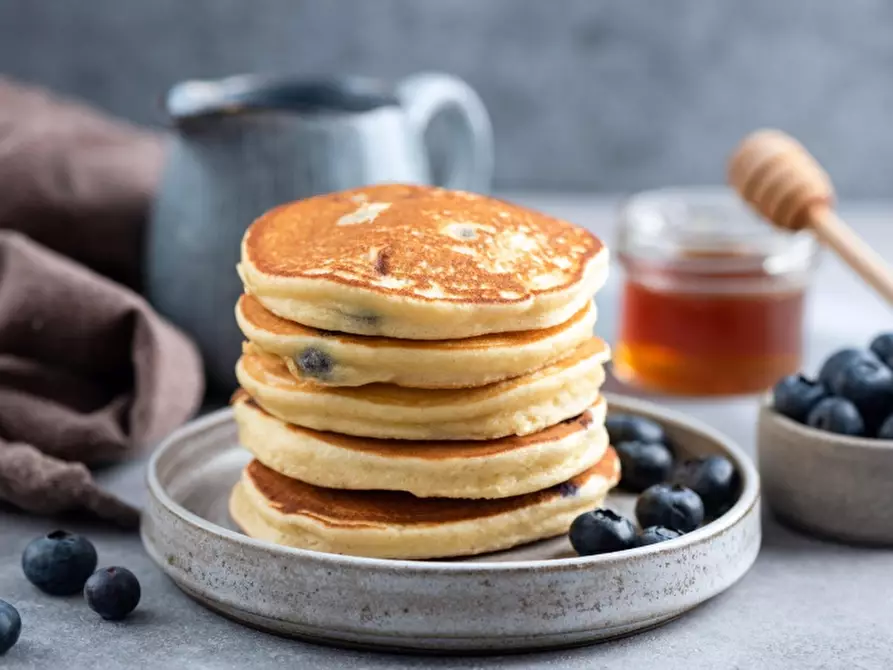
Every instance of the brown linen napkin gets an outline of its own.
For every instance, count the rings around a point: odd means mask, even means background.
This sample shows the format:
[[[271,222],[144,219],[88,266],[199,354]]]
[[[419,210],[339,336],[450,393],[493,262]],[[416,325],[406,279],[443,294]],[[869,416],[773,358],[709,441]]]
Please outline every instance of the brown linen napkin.
[[[0,77],[0,228],[17,230],[46,246],[128,286],[139,286],[140,257],[144,223],[151,198],[159,178],[164,152],[162,138],[155,133],[121,122],[82,104],[57,96],[42,89],[25,85]]]
[[[163,150],[160,136],[114,120],[88,107],[37,89],[0,78],[0,229],[0,283],[0,500],[39,515],[84,510],[126,526],[136,525],[138,511],[98,488],[89,469],[131,457],[190,417],[199,404],[204,385],[200,359],[192,343],[158,316],[140,296],[110,279],[132,286],[138,285],[143,224],[159,177]],[[110,278],[99,276],[79,262]]]
[[[16,233],[0,232],[0,498],[28,511],[45,514],[81,509],[128,526],[137,522],[137,511],[98,489],[87,467],[116,462],[158,439],[194,414],[202,395],[202,371],[197,349],[178,331],[158,317],[141,297]]]

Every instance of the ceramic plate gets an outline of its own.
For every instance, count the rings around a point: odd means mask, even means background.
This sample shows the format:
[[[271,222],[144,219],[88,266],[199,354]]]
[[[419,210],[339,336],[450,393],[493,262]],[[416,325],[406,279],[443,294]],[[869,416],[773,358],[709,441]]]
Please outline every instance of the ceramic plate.
[[[182,590],[205,605],[233,619],[275,633],[343,645],[448,652],[514,651],[576,645],[625,635],[664,623],[732,586],[753,565],[761,542],[758,475],[750,459],[725,436],[684,416],[641,401],[609,395],[610,411],[635,413],[662,422],[682,457],[719,452],[732,459],[742,476],[742,494],[733,508],[720,518],[677,540],[609,555],[576,558],[564,537],[472,559],[445,561],[413,561],[360,558],[287,548],[248,538],[228,519],[228,494],[250,456],[237,445],[236,429],[228,409],[190,423],[171,435],[150,460],[148,475],[150,501],[143,517],[142,540],[149,554]],[[629,515],[633,497],[612,493],[610,505]]]

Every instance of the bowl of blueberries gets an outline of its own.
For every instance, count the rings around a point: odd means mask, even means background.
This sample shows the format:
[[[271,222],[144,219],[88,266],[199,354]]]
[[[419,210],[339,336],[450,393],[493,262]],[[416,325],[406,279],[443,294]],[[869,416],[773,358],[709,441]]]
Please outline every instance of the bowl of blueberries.
[[[764,492],[769,506],[781,521],[816,535],[846,542],[893,545],[893,427],[893,333],[883,333],[872,339],[866,348],[846,348],[833,353],[825,359],[814,378],[799,373],[782,378],[765,399],[760,409],[758,433],[759,463]]]

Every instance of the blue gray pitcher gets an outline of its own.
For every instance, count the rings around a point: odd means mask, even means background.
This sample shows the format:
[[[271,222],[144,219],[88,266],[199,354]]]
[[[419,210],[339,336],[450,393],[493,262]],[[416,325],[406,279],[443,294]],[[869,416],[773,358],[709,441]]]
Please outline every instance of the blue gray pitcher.
[[[173,87],[166,98],[167,110],[174,123],[162,185],[155,203],[147,242],[146,283],[149,299],[156,308],[193,337],[203,353],[210,389],[222,392],[235,387],[233,368],[243,339],[235,323],[233,309],[242,288],[235,271],[242,234],[257,216],[275,205],[321,193],[384,182],[434,183],[452,188],[488,192],[492,173],[493,152],[490,120],[480,98],[465,82],[446,74],[426,73],[408,78],[394,88],[373,79],[353,78],[307,81],[246,75],[215,81],[187,81]],[[432,166],[425,134],[435,118],[445,140],[442,160]]]

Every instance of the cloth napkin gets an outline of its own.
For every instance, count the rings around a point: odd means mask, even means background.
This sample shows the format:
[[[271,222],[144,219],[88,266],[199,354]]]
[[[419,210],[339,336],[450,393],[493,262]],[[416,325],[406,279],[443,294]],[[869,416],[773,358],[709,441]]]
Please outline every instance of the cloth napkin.
[[[199,352],[183,334],[159,317],[133,287],[139,286],[141,242],[146,215],[159,175],[163,151],[159,136],[116,121],[85,106],[0,78],[0,468],[0,500],[39,515],[82,510],[128,527],[138,523],[138,511],[98,487],[90,470],[137,455],[187,419],[197,410],[204,389]]]

